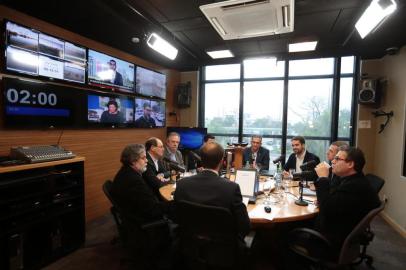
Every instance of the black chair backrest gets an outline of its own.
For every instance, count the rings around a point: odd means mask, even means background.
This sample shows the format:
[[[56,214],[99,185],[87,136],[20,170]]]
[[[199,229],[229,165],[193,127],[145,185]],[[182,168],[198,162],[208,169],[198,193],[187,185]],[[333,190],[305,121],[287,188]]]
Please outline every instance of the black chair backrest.
[[[112,196],[111,192],[113,184],[114,183],[110,180],[106,180],[102,187],[104,192],[106,196],[109,200],[111,202],[112,206],[110,210],[113,216],[117,226],[118,231],[119,231],[120,237],[123,241],[125,239],[124,235],[124,231],[122,227],[123,225],[122,214],[120,210],[120,209]]]
[[[349,264],[355,260],[358,256],[360,251],[360,242],[365,231],[369,226],[374,217],[378,214],[383,210],[385,206],[385,202],[381,202],[380,206],[376,208],[371,210],[357,225],[352,231],[346,238],[341,249],[338,264]]]
[[[227,267],[233,264],[235,259],[235,255],[238,250],[238,235],[236,223],[231,213],[228,209],[220,207],[204,205],[187,201],[179,201],[175,203],[177,222],[179,225],[179,229],[183,254],[191,259],[196,260],[207,265],[215,265],[223,267]]]
[[[366,177],[369,181],[374,190],[375,190],[378,194],[380,190],[381,190],[385,183],[385,180],[373,174],[367,174]]]

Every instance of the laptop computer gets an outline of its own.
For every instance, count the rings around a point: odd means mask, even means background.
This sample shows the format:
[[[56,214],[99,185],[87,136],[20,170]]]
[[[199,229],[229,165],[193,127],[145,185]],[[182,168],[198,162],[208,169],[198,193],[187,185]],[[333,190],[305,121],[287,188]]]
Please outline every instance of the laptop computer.
[[[241,193],[243,198],[247,198],[249,199],[249,203],[255,203],[256,199],[256,193],[258,190],[258,179],[257,170],[253,169],[237,169],[236,172],[235,181],[240,187]]]

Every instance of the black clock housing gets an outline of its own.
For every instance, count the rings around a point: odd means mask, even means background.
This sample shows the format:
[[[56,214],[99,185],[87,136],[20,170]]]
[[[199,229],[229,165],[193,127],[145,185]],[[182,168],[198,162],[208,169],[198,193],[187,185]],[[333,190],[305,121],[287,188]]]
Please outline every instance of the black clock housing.
[[[35,128],[42,127],[46,128],[71,127],[77,127],[82,126],[85,122],[86,108],[86,94],[79,90],[73,88],[56,85],[10,78],[3,78],[3,84],[4,122],[6,127],[20,127]]]

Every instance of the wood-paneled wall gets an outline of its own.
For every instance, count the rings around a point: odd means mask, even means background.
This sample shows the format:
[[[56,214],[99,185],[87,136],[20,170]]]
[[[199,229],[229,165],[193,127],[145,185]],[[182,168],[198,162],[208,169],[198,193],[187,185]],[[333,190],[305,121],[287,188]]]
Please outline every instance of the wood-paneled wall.
[[[120,166],[119,160],[121,151],[126,144],[133,143],[143,143],[147,138],[154,136],[164,139],[166,132],[166,128],[146,129],[120,129],[112,130],[108,129],[102,130],[87,129],[79,130],[7,130],[0,127],[0,155],[7,155],[11,146],[43,144],[56,144],[60,136],[60,145],[72,151],[76,154],[85,157],[85,194],[86,220],[88,221],[98,217],[108,212],[110,205],[102,191],[102,185],[106,179],[112,179]],[[58,37],[122,59],[140,65],[165,73],[167,77],[167,105],[166,112],[167,126],[179,126],[180,119],[174,116],[169,116],[169,112],[175,111],[179,115],[178,111],[174,105],[174,88],[180,81],[180,73],[175,70],[166,69],[137,57],[81,36],[61,28],[0,5],[0,19],[8,19]]]

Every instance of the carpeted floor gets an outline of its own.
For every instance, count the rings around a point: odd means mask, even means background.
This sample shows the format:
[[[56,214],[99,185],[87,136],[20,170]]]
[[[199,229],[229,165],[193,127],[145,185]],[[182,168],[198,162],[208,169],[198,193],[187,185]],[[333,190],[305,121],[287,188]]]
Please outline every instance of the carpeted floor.
[[[123,258],[121,249],[119,243],[112,244],[111,241],[116,237],[117,233],[113,218],[109,214],[88,224],[87,229],[87,240],[84,247],[61,259],[45,268],[47,270],[70,270],[85,269],[89,270],[96,269],[127,270],[128,266]],[[402,270],[406,269],[406,239],[403,238],[386,223],[379,215],[372,223],[372,228],[376,235],[374,240],[368,248],[368,254],[374,256],[374,261],[373,266],[379,270]],[[275,269],[274,263],[266,258],[254,261],[252,270],[270,270]],[[355,268],[360,270],[369,269],[364,263]]]

